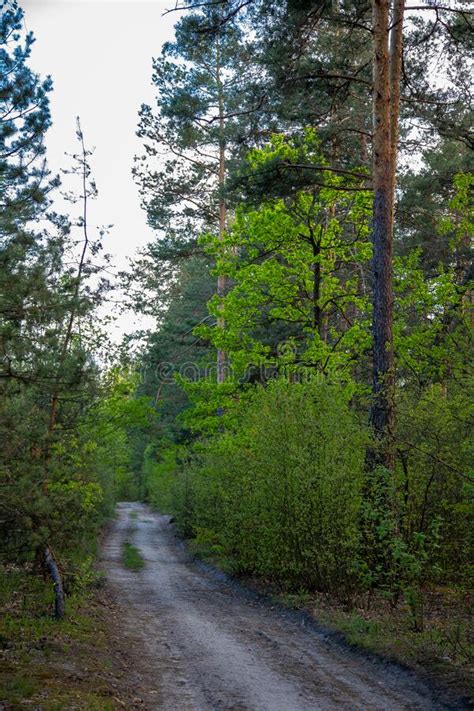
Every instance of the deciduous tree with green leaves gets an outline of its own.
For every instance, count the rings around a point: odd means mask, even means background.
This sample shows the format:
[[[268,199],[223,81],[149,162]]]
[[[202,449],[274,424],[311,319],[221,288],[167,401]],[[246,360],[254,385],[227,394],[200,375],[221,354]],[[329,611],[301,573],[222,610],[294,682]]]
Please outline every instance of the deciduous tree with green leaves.
[[[232,362],[240,376],[249,365],[278,365],[278,344],[283,340],[294,344],[294,366],[331,374],[346,372],[350,378],[356,360],[369,348],[366,274],[371,252],[369,237],[370,192],[350,189],[357,184],[356,179],[337,175],[323,169],[327,162],[322,154],[319,141],[314,131],[308,130],[303,140],[277,135],[264,147],[250,152],[246,165],[247,178],[251,170],[258,175],[267,168],[277,170],[280,164],[290,165],[302,162],[320,165],[323,186],[295,189],[285,198],[270,198],[254,206],[242,204],[238,209],[222,253],[213,237],[203,238],[217,262],[216,269],[226,273],[232,286],[222,302],[227,329],[220,331],[202,324],[196,332],[208,335],[230,354]],[[215,297],[210,305],[211,313],[217,314],[222,303]]]

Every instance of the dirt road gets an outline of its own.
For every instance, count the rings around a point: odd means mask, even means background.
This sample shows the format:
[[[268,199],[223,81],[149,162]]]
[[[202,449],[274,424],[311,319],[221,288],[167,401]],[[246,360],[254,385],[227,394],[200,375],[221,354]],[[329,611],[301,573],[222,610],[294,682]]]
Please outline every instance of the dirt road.
[[[304,620],[262,603],[223,576],[209,572],[192,562],[169,523],[169,517],[152,513],[144,504],[119,504],[117,518],[105,544],[103,563],[108,579],[128,613],[127,624],[131,634],[142,641],[144,666],[148,671],[144,701],[147,708],[168,711],[208,711],[216,709],[247,711],[324,711],[328,709],[363,710],[431,710],[457,708],[438,702],[424,684],[398,668],[373,662],[345,649],[330,639],[303,624]],[[126,536],[140,551],[147,564],[140,572],[129,571],[121,565],[122,546]]]

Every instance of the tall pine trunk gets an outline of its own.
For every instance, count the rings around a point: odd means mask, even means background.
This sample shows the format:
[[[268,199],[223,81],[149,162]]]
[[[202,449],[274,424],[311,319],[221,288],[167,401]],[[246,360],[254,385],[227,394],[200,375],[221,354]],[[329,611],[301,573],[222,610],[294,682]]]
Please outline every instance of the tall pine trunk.
[[[221,244],[225,238],[227,210],[225,199],[223,193],[225,181],[225,133],[224,102],[220,65],[219,50],[218,46],[217,69],[217,81],[219,93],[219,154],[218,177],[219,199],[219,214],[218,233]],[[224,350],[219,348],[217,352],[217,383],[220,384],[224,383],[226,375],[226,354]],[[217,283],[217,295],[221,299],[225,296],[226,288],[226,276],[219,273]],[[223,317],[219,316],[217,320],[217,327],[222,330],[225,328],[225,322]]]
[[[403,52],[403,23],[405,7],[405,0],[394,0],[390,32],[390,42],[389,46],[390,58],[390,112],[391,170],[392,224],[392,230],[394,222],[395,194],[396,185],[399,127],[400,101],[400,88]]]
[[[374,194],[372,239],[373,243],[373,399],[370,415],[370,421],[376,440],[376,446],[370,454],[370,462],[372,466],[380,464],[391,470],[394,466],[393,435],[394,417],[394,388],[395,384],[393,338],[393,247],[394,201],[400,91],[400,81],[404,0],[394,0],[393,25],[390,33],[390,0],[373,0],[373,184]]]
[[[226,205],[224,199],[221,194],[219,201],[219,224],[218,228],[220,241],[223,242],[225,236],[226,224]],[[225,381],[226,359],[226,355],[224,350],[219,348],[217,352],[217,383],[221,384]],[[225,178],[225,149],[222,144],[219,149],[219,189],[222,194]],[[219,274],[217,284],[217,294],[221,299],[225,296],[226,290],[226,278],[224,274]],[[223,330],[225,327],[225,322],[223,317],[219,316],[217,320],[217,327]],[[223,132],[223,122],[221,118],[221,127]]]

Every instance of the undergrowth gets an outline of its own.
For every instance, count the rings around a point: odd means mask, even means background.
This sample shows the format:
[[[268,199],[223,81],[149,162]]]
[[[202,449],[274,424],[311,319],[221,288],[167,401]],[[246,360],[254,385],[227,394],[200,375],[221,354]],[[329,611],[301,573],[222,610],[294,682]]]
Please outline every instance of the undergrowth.
[[[53,590],[49,583],[35,575],[25,566],[0,567],[0,668],[0,708],[11,709],[37,708],[46,711],[81,709],[107,711],[114,708],[107,685],[99,676],[107,670],[107,633],[105,619],[93,597],[101,586],[101,577],[91,572],[89,585],[70,590],[67,605],[67,619],[59,622],[52,618]],[[94,670],[93,676],[83,670]]]

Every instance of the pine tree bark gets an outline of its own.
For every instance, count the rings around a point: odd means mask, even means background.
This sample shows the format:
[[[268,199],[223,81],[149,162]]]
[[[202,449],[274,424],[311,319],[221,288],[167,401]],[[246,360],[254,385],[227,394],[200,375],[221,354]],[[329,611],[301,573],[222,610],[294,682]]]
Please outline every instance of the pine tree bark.
[[[225,238],[227,209],[223,193],[225,181],[225,135],[224,102],[218,50],[217,69],[217,80],[219,91],[219,154],[218,177],[219,199],[219,215],[218,234],[221,245]],[[217,383],[220,384],[224,383],[226,375],[226,354],[224,350],[219,348],[217,352]],[[221,299],[225,296],[226,288],[226,276],[219,273],[217,283],[217,295]],[[217,321],[217,327],[222,330],[226,327],[224,317],[218,316]]]
[[[395,199],[397,168],[399,125],[400,103],[400,89],[402,65],[403,53],[403,23],[405,7],[405,0],[394,0],[390,34],[390,112],[391,170],[392,224],[392,230],[394,223]]]
[[[226,355],[224,349],[218,349],[217,354],[217,383],[221,384],[225,381],[226,359]],[[226,224],[226,205],[224,199],[220,196],[219,209],[219,239],[222,245],[225,236]],[[219,188],[222,192],[225,179],[225,150],[222,144],[219,150]],[[221,300],[225,295],[226,289],[226,278],[224,274],[219,274],[217,284],[217,294]],[[225,327],[225,321],[223,317],[219,316],[217,320],[217,327],[223,330]]]
[[[373,334],[373,400],[370,415],[370,422],[378,442],[370,457],[372,465],[382,464],[393,470],[393,449],[390,442],[394,423],[393,393],[394,387],[393,318],[393,282],[392,271],[393,249],[393,187],[394,189],[391,132],[391,99],[389,45],[389,0],[373,0],[373,186],[374,192],[372,237],[373,243]]]

